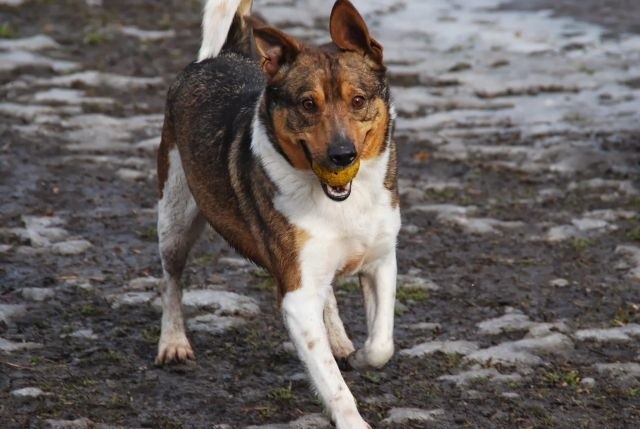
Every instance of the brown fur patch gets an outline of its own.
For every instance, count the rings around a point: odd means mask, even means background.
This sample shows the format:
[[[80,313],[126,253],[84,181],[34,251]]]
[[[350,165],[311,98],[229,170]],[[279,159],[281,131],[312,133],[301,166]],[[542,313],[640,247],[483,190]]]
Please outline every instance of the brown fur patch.
[[[355,273],[361,266],[363,261],[364,255],[356,255],[347,261],[347,263],[337,272],[337,277],[341,277],[347,275]]]
[[[385,176],[384,184],[385,188],[389,190],[392,194],[392,198],[391,203],[394,208],[399,205],[399,195],[397,183],[397,147],[395,141],[391,141],[389,149],[390,151],[388,164],[387,169]]]
[[[286,293],[295,291],[300,288],[301,284],[300,262],[297,260],[305,244],[310,238],[309,233],[305,230],[296,228],[295,232],[293,235],[293,248],[291,252],[291,256],[293,260],[283,261],[283,269],[285,270],[283,278],[279,285],[280,292],[279,295],[281,299]]]

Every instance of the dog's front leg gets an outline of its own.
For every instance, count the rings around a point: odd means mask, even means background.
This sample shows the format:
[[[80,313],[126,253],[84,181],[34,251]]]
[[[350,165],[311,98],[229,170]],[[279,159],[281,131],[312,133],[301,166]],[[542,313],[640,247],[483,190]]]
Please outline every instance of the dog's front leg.
[[[394,353],[393,335],[397,266],[395,248],[384,257],[361,273],[360,280],[363,293],[369,334],[364,346],[349,357],[348,362],[354,369],[378,368],[386,364]]]
[[[330,289],[330,285],[317,285],[303,280],[301,285],[298,289],[286,293],[282,302],[283,317],[291,338],[301,359],[306,367],[312,382],[316,390],[336,425],[337,429],[365,429],[370,427],[362,418],[358,412],[355,400],[342,377],[338,366],[332,354],[327,334],[327,330],[323,321],[323,311]]]

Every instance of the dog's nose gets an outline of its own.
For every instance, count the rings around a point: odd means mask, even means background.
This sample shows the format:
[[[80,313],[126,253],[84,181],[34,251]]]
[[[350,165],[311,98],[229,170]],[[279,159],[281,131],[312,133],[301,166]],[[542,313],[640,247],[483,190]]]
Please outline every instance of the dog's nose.
[[[331,144],[328,148],[328,158],[335,166],[340,167],[344,167],[348,166],[356,159],[357,153],[354,145],[351,141],[346,139],[341,140]]]

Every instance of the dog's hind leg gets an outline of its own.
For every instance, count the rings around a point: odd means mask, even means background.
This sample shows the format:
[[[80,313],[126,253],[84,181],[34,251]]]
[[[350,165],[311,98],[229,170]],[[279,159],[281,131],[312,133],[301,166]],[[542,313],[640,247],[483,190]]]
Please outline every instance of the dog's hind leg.
[[[197,207],[186,181],[177,147],[167,147],[171,144],[164,137],[159,150],[159,174],[162,195],[158,205],[158,228],[159,247],[163,270],[163,280],[161,284],[162,314],[161,332],[155,364],[160,365],[174,361],[180,362],[195,357],[186,335],[182,307],[182,286],[180,280],[190,250],[202,231],[205,224],[204,218]],[[164,175],[160,174],[162,167]]]
[[[327,298],[324,309],[324,320],[327,331],[332,352],[337,361],[342,364],[344,359],[346,359],[349,355],[355,351],[352,341],[349,339],[340,316],[335,296],[332,288]]]

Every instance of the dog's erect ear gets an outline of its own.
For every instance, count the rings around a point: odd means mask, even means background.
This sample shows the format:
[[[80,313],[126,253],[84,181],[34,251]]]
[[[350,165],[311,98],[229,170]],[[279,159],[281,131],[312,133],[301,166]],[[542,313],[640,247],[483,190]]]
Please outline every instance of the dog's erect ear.
[[[252,25],[256,48],[259,56],[261,67],[264,72],[270,79],[274,77],[282,65],[294,61],[301,49],[300,43],[295,39],[274,28],[266,26],[260,21],[252,18],[244,18],[249,20]]]
[[[373,60],[377,65],[382,66],[383,54],[382,46],[370,36],[366,25],[360,14],[349,0],[337,0],[333,7],[330,19],[330,32],[333,42],[342,50],[359,52]]]

